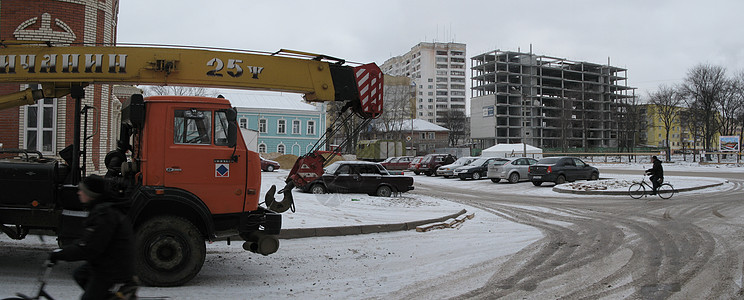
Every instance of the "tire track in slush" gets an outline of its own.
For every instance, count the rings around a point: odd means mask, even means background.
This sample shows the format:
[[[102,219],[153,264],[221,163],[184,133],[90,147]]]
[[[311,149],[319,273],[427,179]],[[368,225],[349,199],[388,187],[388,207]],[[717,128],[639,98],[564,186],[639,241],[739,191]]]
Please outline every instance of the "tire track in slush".
[[[744,227],[734,216],[744,215],[744,205],[735,199],[744,193],[742,182],[734,182],[733,188],[710,194],[676,197],[671,200],[640,202],[619,197],[526,199],[516,195],[499,195],[497,200],[491,192],[466,190],[449,187],[447,191],[439,191],[435,186],[425,186],[416,193],[433,194],[482,209],[511,221],[535,227],[543,232],[544,237],[513,255],[493,270],[493,274],[484,286],[461,295],[455,298],[511,298],[536,297],[582,299],[602,298],[665,299],[679,293],[707,298],[729,297],[742,291],[736,281],[742,281],[741,250],[744,246],[741,240],[716,233],[715,226]],[[593,274],[597,276],[584,276],[581,282],[575,282],[575,277],[582,274]],[[604,265],[608,259],[612,262],[604,268],[596,268]]]

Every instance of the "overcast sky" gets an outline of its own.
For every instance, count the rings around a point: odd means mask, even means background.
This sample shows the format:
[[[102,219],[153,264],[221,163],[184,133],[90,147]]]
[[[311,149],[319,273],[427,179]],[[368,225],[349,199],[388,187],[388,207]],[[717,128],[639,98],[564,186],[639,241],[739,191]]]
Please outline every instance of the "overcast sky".
[[[284,48],[324,54],[356,62],[383,64],[386,59],[403,54],[419,42],[452,41],[466,44],[468,57],[498,49],[508,51],[528,51],[531,43],[535,54],[606,64],[609,56],[611,65],[628,69],[628,83],[644,96],[662,84],[673,85],[681,82],[690,68],[702,63],[725,66],[730,75],[744,71],[744,0],[609,1],[559,1],[555,0],[533,1],[402,0],[350,1],[297,0],[283,1],[124,0],[120,2],[118,42],[209,46],[268,51],[274,51]]]

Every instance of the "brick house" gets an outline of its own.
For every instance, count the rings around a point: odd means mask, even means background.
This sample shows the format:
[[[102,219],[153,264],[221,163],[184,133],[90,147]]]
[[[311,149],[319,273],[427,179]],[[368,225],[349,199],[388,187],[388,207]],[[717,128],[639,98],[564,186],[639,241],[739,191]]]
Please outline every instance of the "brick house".
[[[53,0],[0,0],[0,39],[7,41],[13,40],[30,41],[48,41],[58,45],[115,45],[119,0],[79,0],[75,1]],[[54,156],[73,141],[74,100],[68,96],[61,98],[50,98],[39,100],[36,104],[0,110],[0,142],[3,148],[13,148],[37,150],[48,156]],[[96,131],[98,133],[86,142],[89,154],[85,163],[89,172],[104,169],[103,162],[106,153],[115,146],[116,134],[118,130],[118,111],[121,102],[113,95],[114,89],[109,85],[91,85],[86,87],[82,107],[91,106],[97,109],[88,110],[88,135]],[[26,89],[29,85],[9,84],[0,84],[0,94],[6,94]],[[0,66],[7,61],[0,59]]]

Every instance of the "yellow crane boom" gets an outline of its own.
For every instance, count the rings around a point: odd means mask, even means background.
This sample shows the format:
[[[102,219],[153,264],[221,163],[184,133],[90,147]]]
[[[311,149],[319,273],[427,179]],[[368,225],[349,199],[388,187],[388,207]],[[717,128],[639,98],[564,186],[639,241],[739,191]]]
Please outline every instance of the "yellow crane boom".
[[[257,54],[232,51],[221,51],[194,49],[151,47],[128,47],[110,46],[80,47],[29,45],[13,45],[0,48],[0,83],[30,83],[41,84],[42,90],[32,89],[0,97],[0,109],[29,104],[42,97],[59,97],[68,94],[71,86],[101,83],[143,85],[170,85],[281,91],[303,93],[307,101],[364,100],[366,90],[371,114],[380,114],[382,107],[382,74],[376,65],[370,64],[354,68],[344,65],[342,60],[331,63],[326,60],[330,57],[286,50],[271,54]]]

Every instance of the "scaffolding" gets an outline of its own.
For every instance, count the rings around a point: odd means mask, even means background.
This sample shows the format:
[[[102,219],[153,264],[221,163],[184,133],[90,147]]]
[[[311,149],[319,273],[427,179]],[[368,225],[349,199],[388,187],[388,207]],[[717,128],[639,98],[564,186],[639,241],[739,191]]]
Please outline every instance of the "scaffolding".
[[[471,98],[475,104],[481,99],[489,99],[493,105],[494,129],[493,144],[522,142],[543,148],[597,148],[617,146],[617,105],[623,100],[634,97],[633,88],[627,86],[627,69],[610,66],[609,62],[605,65],[526,53],[494,50],[471,58]]]

